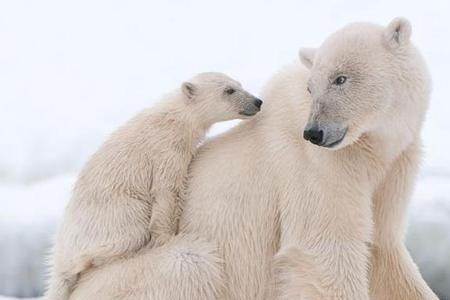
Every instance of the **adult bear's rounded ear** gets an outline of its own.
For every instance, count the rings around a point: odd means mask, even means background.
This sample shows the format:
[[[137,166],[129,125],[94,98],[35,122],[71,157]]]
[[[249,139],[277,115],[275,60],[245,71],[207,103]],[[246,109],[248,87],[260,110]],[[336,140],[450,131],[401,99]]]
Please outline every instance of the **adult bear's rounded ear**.
[[[299,53],[299,57],[303,65],[309,69],[311,69],[313,65],[316,49],[314,48],[300,48]]]
[[[196,87],[193,83],[189,82],[184,82],[181,87],[183,93],[187,98],[188,99],[193,99],[196,93]]]
[[[398,18],[393,19],[386,28],[384,32],[384,38],[387,46],[393,49],[398,48],[409,43],[412,31],[412,27],[410,22],[406,18],[400,17],[396,17]]]

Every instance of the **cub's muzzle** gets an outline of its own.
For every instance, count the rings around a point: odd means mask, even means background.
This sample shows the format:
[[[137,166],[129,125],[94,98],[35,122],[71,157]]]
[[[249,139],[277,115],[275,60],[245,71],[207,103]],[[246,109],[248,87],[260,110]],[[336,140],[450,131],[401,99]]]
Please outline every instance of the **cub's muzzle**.
[[[240,112],[241,115],[248,116],[252,116],[254,115],[261,110],[261,105],[262,107],[263,101],[260,99],[257,98],[252,101],[246,104],[244,110]]]

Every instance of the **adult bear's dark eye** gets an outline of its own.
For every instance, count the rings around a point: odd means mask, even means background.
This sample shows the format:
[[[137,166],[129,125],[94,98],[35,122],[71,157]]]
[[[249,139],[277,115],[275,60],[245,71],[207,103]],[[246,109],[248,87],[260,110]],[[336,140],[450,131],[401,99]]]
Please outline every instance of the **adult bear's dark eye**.
[[[338,76],[334,81],[333,83],[336,85],[341,85],[345,83],[347,79],[347,77],[345,76]]]
[[[311,94],[311,90],[308,86],[307,88],[307,92],[310,94]]]
[[[226,93],[229,95],[233,94],[235,91],[236,90],[232,88],[228,88],[225,90],[225,94]]]

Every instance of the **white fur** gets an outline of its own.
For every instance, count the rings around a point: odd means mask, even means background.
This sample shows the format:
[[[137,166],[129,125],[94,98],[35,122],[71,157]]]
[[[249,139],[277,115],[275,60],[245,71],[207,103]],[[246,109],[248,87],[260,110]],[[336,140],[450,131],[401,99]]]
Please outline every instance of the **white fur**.
[[[55,242],[52,274],[46,299],[67,299],[80,276],[90,269],[124,257],[130,256],[143,247],[152,247],[163,244],[176,233],[181,207],[179,196],[183,190],[188,167],[199,143],[210,126],[215,122],[244,117],[239,113],[246,112],[256,112],[253,102],[257,99],[242,89],[239,83],[220,73],[202,73],[193,78],[155,107],[144,111],[114,133],[111,137],[94,155],[84,168],[75,186],[72,199],[66,209],[64,219]],[[232,95],[225,92],[230,88],[235,89]]]
[[[420,150],[420,131],[428,102],[430,84],[426,67],[420,55],[410,42],[411,26],[407,20],[400,18],[394,20],[385,28],[376,25],[363,23],[349,25],[330,36],[314,54],[310,51],[300,53],[303,62],[312,69],[307,85],[312,97],[307,119],[327,130],[339,130],[346,127],[346,135],[342,142],[330,150],[309,145],[303,147],[304,167],[294,177],[301,180],[304,187],[281,200],[281,248],[275,259],[276,265],[283,261],[285,267],[277,267],[276,282],[283,282],[277,289],[281,298],[290,299],[294,296],[306,295],[305,299],[370,299],[399,299],[437,299],[422,279],[403,243],[406,210],[412,183],[418,165]],[[348,82],[341,86],[334,85],[334,79],[344,74]],[[288,198],[308,199],[306,201],[294,202]],[[309,290],[314,290],[315,295],[309,296]]]
[[[215,299],[224,281],[223,274],[223,262],[218,258],[217,249],[213,244],[194,237],[178,235],[160,247],[145,249],[134,257],[124,260],[119,260],[98,270],[93,269],[82,277],[77,287],[71,295],[69,300],[86,300],[90,299],[101,300],[120,300],[131,299],[135,300],[164,299]],[[105,287],[108,282],[115,283]]]
[[[332,35],[317,51],[313,59],[309,58],[311,71],[296,63],[284,69],[271,80],[264,93],[267,103],[262,114],[202,146],[191,168],[186,203],[180,222],[180,237],[193,236],[218,246],[216,256],[210,252],[206,255],[193,246],[191,254],[210,261],[211,270],[203,272],[196,272],[204,263],[193,263],[182,271],[161,266],[155,270],[151,253],[142,254],[141,262],[133,267],[132,259],[113,263],[115,269],[101,268],[80,287],[85,299],[95,299],[99,294],[106,299],[114,299],[116,287],[126,280],[128,289],[164,294],[178,289],[189,290],[188,299],[201,299],[207,293],[221,299],[296,299],[347,299],[356,300],[379,299],[438,299],[424,282],[403,244],[406,210],[420,155],[420,132],[428,101],[430,84],[424,61],[409,41],[408,22],[401,18],[386,28],[364,23],[350,25]],[[302,138],[304,128],[311,119],[322,124],[337,124],[349,129],[343,141],[332,149],[315,146]],[[334,71],[349,73],[349,85],[338,89],[329,85]],[[160,260],[176,262],[171,253],[179,251],[175,243],[161,254]],[[166,280],[165,273],[172,271],[175,279],[195,271],[192,281]],[[152,281],[138,275],[152,268]],[[218,276],[216,262],[223,260],[223,273]],[[210,274],[224,280],[211,286]],[[181,292],[169,299],[184,299]],[[313,96],[306,91],[309,85]]]

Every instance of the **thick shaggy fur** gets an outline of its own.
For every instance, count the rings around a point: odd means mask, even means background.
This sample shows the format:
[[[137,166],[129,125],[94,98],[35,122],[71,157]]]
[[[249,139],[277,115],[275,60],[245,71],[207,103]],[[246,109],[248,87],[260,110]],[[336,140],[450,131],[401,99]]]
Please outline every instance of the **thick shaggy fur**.
[[[179,196],[183,190],[188,167],[199,143],[210,126],[216,122],[243,117],[257,112],[261,103],[254,105],[255,101],[260,101],[242,89],[239,83],[220,73],[202,73],[182,85],[181,89],[168,96],[160,105],[142,112],[117,131],[94,155],[84,168],[75,186],[72,198],[66,210],[64,220],[55,241],[52,275],[46,299],[67,299],[78,278],[90,268],[100,266],[114,260],[132,255],[144,246],[149,247],[163,244],[176,233],[181,207]]]
[[[403,18],[396,18],[385,28],[372,24],[361,23],[349,25],[330,36],[319,49],[300,52],[301,59],[311,70],[308,83],[308,90],[312,99],[306,127],[315,126],[324,130],[324,147],[328,147],[326,139],[334,140],[339,131],[344,132],[344,138],[328,151],[306,147],[304,152],[312,169],[304,182],[308,185],[307,193],[316,201],[309,213],[317,216],[299,217],[294,213],[286,213],[282,220],[290,230],[281,230],[286,236],[285,243],[290,247],[296,247],[298,252],[289,251],[286,258],[282,238],[280,254],[277,259],[294,262],[306,258],[314,267],[308,279],[308,269],[286,270],[293,273],[302,272],[302,277],[278,288],[291,300],[289,293],[302,295],[302,285],[309,283],[313,286],[319,285],[324,291],[312,299],[370,299],[395,299],[437,299],[422,279],[403,243],[407,204],[419,161],[420,151],[420,131],[428,104],[430,84],[427,70],[422,58],[410,41],[411,24]],[[298,206],[291,206],[294,202],[288,201],[285,208],[295,212],[299,209],[305,214],[310,208],[310,203],[302,203]],[[335,80],[344,75],[346,79],[342,85]],[[278,276],[286,276],[282,269]],[[310,188],[319,183],[316,190]],[[311,237],[306,240],[302,235]]]
[[[301,58],[312,70],[308,70],[298,62],[285,68],[271,80],[264,93],[265,108],[262,114],[202,146],[191,168],[185,207],[180,222],[180,237],[195,236],[218,248],[215,255],[210,252],[206,255],[193,246],[191,254],[203,258],[184,269],[173,270],[173,278],[180,278],[186,273],[195,273],[191,281],[179,280],[169,281],[165,276],[169,270],[164,266],[153,269],[151,252],[142,253],[142,262],[133,266],[133,260],[123,260],[110,267],[102,268],[78,287],[86,299],[95,299],[99,294],[106,299],[118,297],[115,288],[125,281],[129,290],[151,291],[163,295],[174,290],[189,290],[188,296],[180,294],[164,299],[204,299],[205,291],[217,299],[337,299],[356,300],[381,299],[385,300],[424,299],[437,299],[424,282],[403,244],[406,210],[420,155],[420,131],[428,103],[430,83],[425,65],[419,53],[409,42],[410,28],[408,21],[397,19],[386,28],[370,24],[352,24],[332,35],[318,51],[304,51]],[[303,131],[309,122],[325,123],[335,134],[346,128],[344,139],[334,148],[317,147],[302,138]],[[174,243],[161,256],[161,260],[177,264],[172,252],[184,253]],[[334,77],[342,73],[348,76],[347,86],[331,87]],[[222,275],[212,276],[224,280],[214,286],[209,276],[220,268],[214,262],[223,261]],[[148,268],[152,269],[152,280],[139,276]],[[212,266],[209,272],[195,272],[205,265]]]
[[[110,265],[106,265],[98,271],[94,269],[82,277],[77,287],[70,296],[70,300],[86,300],[90,299],[101,300],[120,300],[131,299],[135,300],[164,299],[215,299],[224,281],[223,274],[223,262],[218,258],[217,247],[210,243],[194,237],[178,235],[160,247],[145,249],[137,255],[124,261],[120,260]],[[105,290],[104,282],[115,282]]]

